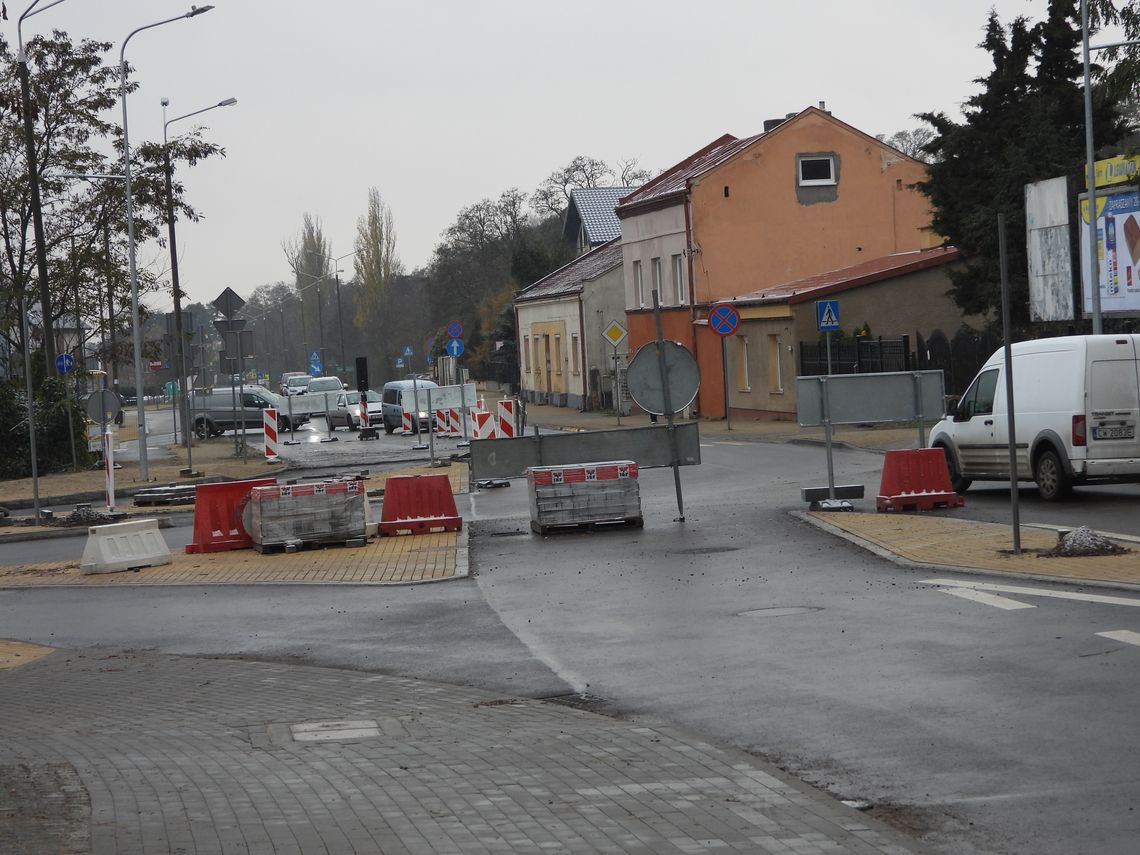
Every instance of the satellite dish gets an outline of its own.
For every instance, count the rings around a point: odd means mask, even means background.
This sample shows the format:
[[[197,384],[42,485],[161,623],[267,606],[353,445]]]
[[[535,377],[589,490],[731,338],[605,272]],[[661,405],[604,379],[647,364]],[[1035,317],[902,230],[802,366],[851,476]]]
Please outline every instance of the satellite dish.
[[[627,383],[631,397],[642,410],[657,415],[666,415],[665,393],[658,353],[659,346],[664,359],[666,381],[673,413],[682,411],[695,399],[700,383],[700,372],[695,357],[677,341],[652,341],[640,347],[627,368]]]

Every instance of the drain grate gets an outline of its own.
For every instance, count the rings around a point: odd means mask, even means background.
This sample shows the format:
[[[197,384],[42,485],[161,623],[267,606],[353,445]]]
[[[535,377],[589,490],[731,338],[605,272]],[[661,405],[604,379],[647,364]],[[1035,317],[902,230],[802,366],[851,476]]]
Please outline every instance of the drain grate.
[[[539,698],[541,701],[619,719],[620,714],[614,709],[612,703],[607,699],[587,693],[573,693]]]
[[[699,555],[733,552],[738,551],[741,547],[721,546],[719,547],[707,547],[670,550],[674,554]]]
[[[490,533],[490,537],[509,537],[530,536],[530,531],[516,530],[518,531],[504,532],[494,532]]]
[[[788,607],[771,607],[749,610],[738,613],[739,616],[754,617],[775,617],[790,616],[810,614],[815,612],[822,611],[822,607],[796,606]]]

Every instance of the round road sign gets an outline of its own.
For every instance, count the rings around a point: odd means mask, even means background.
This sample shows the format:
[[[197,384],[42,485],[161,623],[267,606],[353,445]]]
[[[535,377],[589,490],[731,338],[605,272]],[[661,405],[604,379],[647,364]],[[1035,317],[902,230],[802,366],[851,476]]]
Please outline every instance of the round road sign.
[[[86,404],[87,415],[94,422],[105,423],[114,421],[122,408],[119,396],[113,391],[105,389],[93,392],[88,398]]]
[[[666,382],[668,386],[670,403],[674,413],[683,410],[695,399],[700,383],[700,373],[695,357],[677,341],[651,341],[640,348],[630,362],[627,371],[627,381],[630,394],[639,407],[649,413],[660,415],[666,414],[665,395],[657,349],[659,343],[664,357]]]
[[[731,335],[738,329],[740,322],[740,316],[738,310],[732,305],[725,303],[718,303],[711,308],[708,318],[709,328],[716,334],[723,337]]]
[[[453,339],[461,338],[463,334],[463,326],[459,321],[453,320],[447,325],[446,330],[448,336]]]
[[[57,355],[55,363],[57,371],[61,374],[66,374],[74,368],[74,359],[69,353],[63,353],[58,355]]]

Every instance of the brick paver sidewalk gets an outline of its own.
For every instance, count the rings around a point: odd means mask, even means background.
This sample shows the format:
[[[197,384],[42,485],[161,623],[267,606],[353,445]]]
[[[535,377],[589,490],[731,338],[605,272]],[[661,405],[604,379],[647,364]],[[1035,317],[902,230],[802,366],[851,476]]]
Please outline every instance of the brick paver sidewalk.
[[[875,820],[782,775],[749,754],[718,748],[671,727],[631,723],[551,703],[414,680],[302,666],[100,651],[96,653],[60,651],[0,675],[0,850],[6,853],[87,853],[122,855],[165,853],[454,853],[673,853],[746,852],[755,855],[909,853],[925,851]]]

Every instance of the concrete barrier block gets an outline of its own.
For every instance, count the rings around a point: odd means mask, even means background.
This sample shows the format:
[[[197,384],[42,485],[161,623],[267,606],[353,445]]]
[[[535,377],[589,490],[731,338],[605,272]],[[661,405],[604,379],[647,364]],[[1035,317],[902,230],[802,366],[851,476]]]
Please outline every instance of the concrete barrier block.
[[[172,563],[171,551],[159,532],[158,519],[144,519],[119,523],[89,527],[88,538],[81,561],[81,573],[86,574],[113,572],[144,567],[158,566]]]

